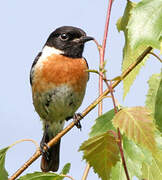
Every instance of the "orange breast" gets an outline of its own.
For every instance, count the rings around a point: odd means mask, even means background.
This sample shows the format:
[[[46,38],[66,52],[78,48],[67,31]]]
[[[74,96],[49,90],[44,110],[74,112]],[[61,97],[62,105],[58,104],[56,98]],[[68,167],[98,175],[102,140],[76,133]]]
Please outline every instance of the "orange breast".
[[[88,72],[85,71],[88,69],[85,59],[81,58],[69,58],[62,55],[58,55],[54,54],[55,55],[50,56],[45,60],[41,62],[43,64],[40,66],[35,65],[35,69],[33,81],[33,85],[32,87],[33,91],[42,92],[47,91],[52,88],[56,86],[58,86],[65,83],[73,87],[75,91],[79,92],[83,90],[85,88],[88,78]]]

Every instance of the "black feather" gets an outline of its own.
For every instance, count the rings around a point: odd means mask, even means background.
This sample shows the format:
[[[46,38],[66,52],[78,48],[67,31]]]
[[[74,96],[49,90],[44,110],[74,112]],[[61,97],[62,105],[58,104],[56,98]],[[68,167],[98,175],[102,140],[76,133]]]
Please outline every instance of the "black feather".
[[[31,68],[30,73],[30,83],[32,86],[33,73],[34,66],[35,66],[39,58],[42,54],[42,52],[39,52],[35,59],[34,60],[34,61]]]

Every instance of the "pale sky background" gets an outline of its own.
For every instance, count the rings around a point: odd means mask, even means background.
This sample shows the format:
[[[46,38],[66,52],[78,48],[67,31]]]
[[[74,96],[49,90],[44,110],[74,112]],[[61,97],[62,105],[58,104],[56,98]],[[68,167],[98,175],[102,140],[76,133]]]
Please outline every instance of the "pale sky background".
[[[52,0],[6,0],[4,1],[0,0],[0,47],[1,51],[0,66],[0,128],[0,149],[5,147],[18,140],[26,138],[33,139],[39,143],[42,137],[42,125],[37,114],[34,110],[32,103],[31,89],[29,82],[29,74],[31,65],[36,55],[40,51],[49,35],[54,29],[64,25],[70,25],[79,27],[86,31],[88,35],[93,36],[100,42],[102,42],[107,6],[107,0],[58,0],[60,1]],[[61,150],[60,171],[67,162],[71,162],[71,170],[69,174],[77,180],[81,179],[85,166],[85,161],[82,161],[82,152],[78,152],[79,147],[83,141],[88,140],[88,134],[97,116],[97,108],[86,116],[82,122],[82,130],[81,132],[75,127],[67,134],[62,138],[61,145]],[[124,37],[122,32],[118,34],[116,27],[116,22],[123,13],[126,4],[126,0],[115,0],[113,5],[109,33],[108,41],[105,58],[108,62],[106,67],[108,71],[107,75],[109,79],[121,74],[122,50],[124,43]],[[123,106],[129,106],[144,105],[145,100],[145,96],[147,92],[147,81],[150,75],[154,73],[160,72],[160,63],[153,57],[151,57],[136,80],[124,102],[122,99],[122,83],[115,89],[115,96]],[[24,142],[16,146],[8,151],[6,162],[6,167],[10,176],[35,152],[35,146],[29,142]],[[98,95],[98,76],[91,73],[83,103],[78,112],[82,112]],[[85,45],[84,56],[88,61],[89,69],[98,69],[99,58],[97,48],[93,42],[90,42]],[[24,173],[30,173],[36,171],[40,171],[40,158],[32,164]],[[104,100],[104,112],[113,107],[111,99]],[[98,180],[98,176],[91,169],[87,180]]]

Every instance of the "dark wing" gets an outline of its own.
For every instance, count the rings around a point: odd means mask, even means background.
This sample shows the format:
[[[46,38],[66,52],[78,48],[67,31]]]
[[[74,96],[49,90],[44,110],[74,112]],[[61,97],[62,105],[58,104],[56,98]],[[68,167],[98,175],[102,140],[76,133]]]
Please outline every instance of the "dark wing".
[[[83,57],[84,61],[85,60],[87,67],[88,70],[89,68],[86,58]],[[88,71],[88,79],[89,81],[90,74]]]
[[[34,67],[36,64],[39,58],[42,54],[42,52],[39,52],[35,59],[34,60],[34,61],[31,68],[30,73],[30,83],[32,86],[32,81],[33,77]]]

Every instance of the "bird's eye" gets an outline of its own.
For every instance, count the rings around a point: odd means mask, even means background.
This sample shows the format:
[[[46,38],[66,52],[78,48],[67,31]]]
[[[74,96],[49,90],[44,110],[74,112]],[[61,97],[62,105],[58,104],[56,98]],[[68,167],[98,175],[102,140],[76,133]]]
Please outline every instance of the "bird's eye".
[[[66,41],[70,38],[69,37],[67,34],[64,33],[60,35],[61,40]]]

